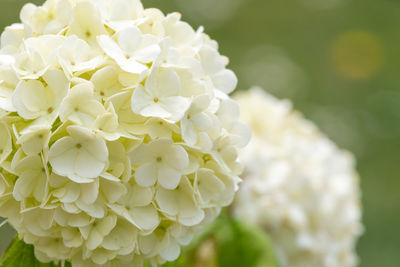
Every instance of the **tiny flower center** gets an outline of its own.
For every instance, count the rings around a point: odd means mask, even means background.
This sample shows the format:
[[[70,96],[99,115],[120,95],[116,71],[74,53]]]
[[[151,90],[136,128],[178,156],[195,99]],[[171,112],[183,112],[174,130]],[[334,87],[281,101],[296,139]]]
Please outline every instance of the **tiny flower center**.
[[[203,156],[203,160],[205,164],[206,163],[211,160],[211,156],[207,154]]]
[[[191,115],[189,113],[187,116],[188,121],[189,120],[191,119]]]
[[[74,109],[75,112],[78,112],[79,110],[78,106],[77,108],[76,106]]]
[[[49,107],[47,111],[49,114],[53,112],[55,110],[51,107]]]
[[[130,55],[129,55],[127,55],[125,56],[128,61],[131,57]]]
[[[79,149],[83,146],[79,143],[77,145],[76,143],[76,148]]]
[[[44,135],[40,134],[37,136],[41,139],[44,137],[42,136]]]
[[[90,31],[86,31],[85,34],[87,38],[90,38],[92,34],[91,33]]]
[[[1,154],[5,151],[3,149],[0,149],[0,154]]]
[[[102,90],[100,93],[101,96],[104,96],[105,94]]]
[[[156,103],[160,101],[159,100],[158,97],[156,97],[152,100]]]
[[[162,157],[157,157],[156,161],[157,159],[157,162],[162,162]]]

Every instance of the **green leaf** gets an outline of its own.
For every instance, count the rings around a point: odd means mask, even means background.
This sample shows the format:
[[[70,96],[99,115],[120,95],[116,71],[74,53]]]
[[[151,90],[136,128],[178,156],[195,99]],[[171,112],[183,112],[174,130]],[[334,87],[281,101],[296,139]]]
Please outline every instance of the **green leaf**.
[[[265,232],[260,229],[247,225],[239,221],[234,220],[223,214],[211,225],[205,231],[202,235],[194,240],[191,245],[184,250],[180,258],[176,261],[162,265],[164,267],[258,267],[276,267],[278,266],[271,241]]]
[[[226,216],[220,224],[219,224],[215,232],[215,238],[219,252],[218,253],[218,265],[221,267],[238,267],[242,266],[257,267],[276,267],[277,264],[272,245],[268,237],[265,232],[257,228],[252,227],[236,220],[229,220]]]
[[[20,240],[16,237],[6,252],[2,256],[0,259],[0,267],[56,267],[60,266],[53,263],[42,263],[37,260],[34,254],[34,249],[32,245],[27,245],[24,241]],[[65,267],[72,266],[66,262]]]

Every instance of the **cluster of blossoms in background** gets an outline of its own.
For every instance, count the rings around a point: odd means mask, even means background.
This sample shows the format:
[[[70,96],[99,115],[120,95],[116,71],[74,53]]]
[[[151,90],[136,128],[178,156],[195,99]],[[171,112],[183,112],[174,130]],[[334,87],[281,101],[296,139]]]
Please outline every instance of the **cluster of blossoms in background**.
[[[249,131],[240,121],[238,105],[227,96],[236,86],[237,80],[232,71],[226,69],[227,59],[219,54],[217,44],[200,30],[195,31],[175,13],[165,16],[158,9],[144,9],[139,0],[47,0],[42,7],[28,4],[21,11],[21,22],[7,27],[1,37],[0,72],[0,216],[5,217],[25,242],[34,245],[36,257],[42,261],[71,261],[73,266],[141,266],[145,260],[155,264],[176,259],[180,252],[180,246],[189,243],[195,233],[218,215],[220,208],[230,204],[236,190],[242,168],[238,160],[237,149],[248,143]]]
[[[240,190],[234,203],[233,212],[237,218],[246,220],[265,229],[273,240],[281,266],[306,267],[348,267],[356,265],[355,242],[362,231],[359,186],[352,155],[338,149],[330,140],[320,133],[314,125],[292,110],[290,103],[286,101],[280,101],[258,89],[252,89],[248,92],[239,94],[236,98],[241,108],[242,118],[252,129],[253,135],[250,144],[241,152],[240,156],[246,168]]]

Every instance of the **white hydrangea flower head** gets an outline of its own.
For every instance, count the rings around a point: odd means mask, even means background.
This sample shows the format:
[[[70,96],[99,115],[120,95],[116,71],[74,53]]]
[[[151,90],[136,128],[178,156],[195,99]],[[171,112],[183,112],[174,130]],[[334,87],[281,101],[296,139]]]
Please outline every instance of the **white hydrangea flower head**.
[[[156,264],[174,260],[180,255],[180,246],[188,244],[204,225],[216,218],[221,208],[231,203],[238,188],[239,178],[242,169],[237,151],[249,141],[249,130],[239,120],[238,106],[228,95],[236,88],[237,80],[233,72],[227,69],[228,59],[219,54],[217,43],[204,34],[202,27],[196,31],[188,24],[180,20],[180,13],[165,15],[158,9],[144,9],[140,0],[48,0],[41,6],[26,4],[20,14],[22,22],[7,27],[1,36],[0,61],[0,213],[13,226],[24,241],[34,245],[37,258],[45,262],[71,261],[73,266],[141,266],[145,261]]]
[[[242,184],[233,206],[234,215],[266,230],[274,241],[278,257],[282,266],[301,267],[347,267],[356,266],[355,243],[362,231],[359,184],[353,157],[348,153],[339,149],[310,122],[305,119],[297,112],[293,111],[290,102],[278,100],[258,87],[235,96],[240,105],[242,115],[241,119],[247,123],[252,130],[253,135],[249,145],[241,152],[240,156],[245,166]]]

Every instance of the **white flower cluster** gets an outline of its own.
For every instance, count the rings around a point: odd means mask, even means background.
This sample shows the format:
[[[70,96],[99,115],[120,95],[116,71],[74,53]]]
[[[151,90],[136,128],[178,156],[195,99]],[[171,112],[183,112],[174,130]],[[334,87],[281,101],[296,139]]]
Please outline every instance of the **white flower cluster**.
[[[155,264],[176,259],[180,253],[180,246],[187,244],[202,225],[214,219],[222,207],[230,204],[236,191],[241,171],[237,150],[248,142],[249,132],[246,126],[239,122],[239,106],[227,95],[236,88],[237,80],[233,72],[226,69],[228,59],[219,54],[217,44],[199,29],[195,31],[175,13],[166,16],[157,9],[144,9],[139,0],[48,0],[41,6],[26,4],[21,12],[21,23],[11,25],[1,34],[0,68],[0,216],[5,217],[27,243],[34,245],[36,256],[42,261],[71,261],[73,266],[141,266],[144,260]]]
[[[354,250],[356,241],[362,230],[358,180],[352,156],[340,150],[310,122],[306,120],[298,113],[293,111],[290,102],[280,101],[265,93],[258,87],[247,92],[237,95],[244,121],[248,123],[253,132],[252,140],[240,155],[245,167],[242,184],[234,204],[233,215],[261,227],[269,233],[275,244],[277,254],[282,266],[299,267],[342,267],[355,266],[357,261]]]

